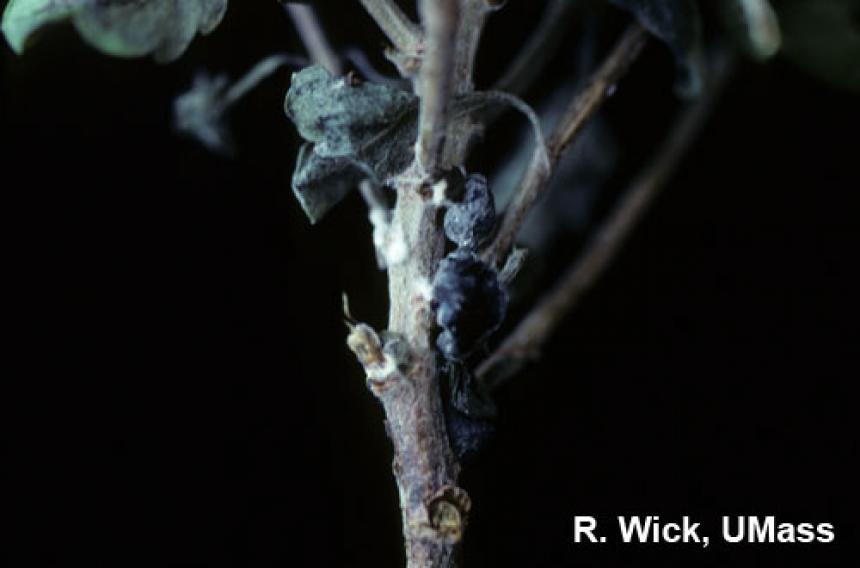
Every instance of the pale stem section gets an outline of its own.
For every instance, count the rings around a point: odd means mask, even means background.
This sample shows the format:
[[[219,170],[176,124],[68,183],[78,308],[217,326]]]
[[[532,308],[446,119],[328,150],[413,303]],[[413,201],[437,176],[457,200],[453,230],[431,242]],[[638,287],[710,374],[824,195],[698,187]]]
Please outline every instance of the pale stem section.
[[[390,234],[401,235],[407,256],[388,267],[390,306],[388,329],[382,338],[366,326],[354,324],[348,342],[366,369],[369,387],[385,408],[387,432],[394,446],[394,473],[398,487],[408,568],[452,568],[466,526],[470,503],[467,493],[456,486],[459,468],[450,446],[445,426],[435,345],[435,317],[431,306],[432,280],[445,251],[445,238],[438,222],[438,206],[432,202],[432,183],[441,159],[446,168],[464,158],[445,148],[450,141],[452,148],[462,148],[457,128],[449,131],[449,105],[452,94],[472,90],[471,71],[483,20],[470,13],[474,0],[422,0],[419,6],[425,32],[401,34],[408,26],[389,2],[361,0],[399,50],[420,54],[420,71],[416,85],[421,105],[416,157],[411,167],[392,181],[398,198],[388,228]],[[469,33],[459,33],[461,21],[471,21]],[[414,48],[420,40],[421,50]],[[481,4],[481,15],[487,9]]]
[[[395,396],[381,398],[386,408],[390,434],[395,442],[395,472],[398,478],[409,566],[446,566],[454,545],[433,528],[428,518],[428,499],[446,486],[456,486],[457,466],[449,447],[444,424],[437,378],[436,357],[431,335],[434,317],[427,292],[427,284],[444,252],[444,240],[435,224],[435,208],[427,205],[415,187],[398,187],[398,202],[392,223],[401,226],[411,254],[407,261],[389,268],[389,293],[391,301],[389,331],[402,335],[408,342],[412,359],[410,370]]]
[[[457,33],[460,16],[460,0],[421,0],[419,7],[425,29],[426,48],[421,65],[418,88],[421,103],[418,138],[416,144],[416,159],[427,174],[433,174],[440,159],[447,130],[450,101],[455,83],[454,69],[455,63]]]
[[[366,325],[352,322],[348,343],[365,367],[369,387],[383,405],[386,417],[386,429],[394,448],[393,470],[399,493],[407,566],[411,568],[451,568],[455,563],[455,554],[465,528],[470,502],[465,492],[456,486],[459,468],[450,448],[445,427],[433,341],[434,317],[428,285],[444,252],[444,238],[436,224],[436,207],[426,202],[426,193],[419,191],[424,181],[416,164],[411,169],[399,176],[396,186],[399,198],[390,223],[402,235],[409,253],[406,259],[389,267],[389,291],[391,303],[387,333],[382,338]]]
[[[459,0],[460,6],[460,22],[458,27],[455,45],[454,68],[454,92],[459,93],[471,92],[474,88],[473,79],[475,61],[480,40],[489,10],[486,0]]]

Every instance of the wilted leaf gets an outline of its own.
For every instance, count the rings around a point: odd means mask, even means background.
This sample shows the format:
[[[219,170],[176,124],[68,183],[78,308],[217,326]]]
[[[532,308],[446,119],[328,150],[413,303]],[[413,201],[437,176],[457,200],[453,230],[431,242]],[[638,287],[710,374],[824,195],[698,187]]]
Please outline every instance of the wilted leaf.
[[[227,0],[10,0],[4,13],[2,27],[7,39],[15,51],[22,51],[32,34],[47,24],[69,18],[86,41],[103,52],[120,57],[135,57],[151,54],[159,62],[171,61],[182,54],[198,32],[205,34],[210,32],[220,23],[227,6]]]
[[[406,168],[412,160],[416,131],[418,99],[410,93],[375,83],[356,83],[345,77],[335,77],[316,64],[295,74],[285,100],[285,112],[296,125],[300,135],[314,145],[305,145],[300,153],[292,183],[294,192],[312,222],[316,222],[363,178],[370,178],[379,183]]]
[[[783,34],[783,52],[791,60],[807,72],[832,85],[860,92],[860,0],[786,0],[777,5],[778,15]]]
[[[323,157],[316,153],[311,143],[306,143],[300,148],[292,180],[292,187],[295,195],[311,222],[316,223],[334,206],[338,203],[363,179],[368,177],[368,173],[354,161],[346,157]]]
[[[616,5],[632,13],[647,30],[667,44],[675,55],[679,71],[679,80],[676,87],[681,96],[695,96],[701,89],[704,80],[703,76],[702,33],[699,10],[694,0],[610,0]]]
[[[443,407],[446,423],[446,428],[452,448],[458,459],[467,461],[475,457],[495,434],[495,426],[493,422],[497,414],[496,406],[483,384],[479,383],[463,365],[453,363],[446,372],[448,396]]]
[[[383,130],[417,108],[418,99],[410,93],[379,84],[367,82],[354,83],[347,77],[334,77],[322,66],[314,65],[294,74],[285,102],[285,111],[295,124],[301,136],[307,140],[316,144],[315,151],[322,156],[336,156],[357,155],[366,145],[374,143]]]

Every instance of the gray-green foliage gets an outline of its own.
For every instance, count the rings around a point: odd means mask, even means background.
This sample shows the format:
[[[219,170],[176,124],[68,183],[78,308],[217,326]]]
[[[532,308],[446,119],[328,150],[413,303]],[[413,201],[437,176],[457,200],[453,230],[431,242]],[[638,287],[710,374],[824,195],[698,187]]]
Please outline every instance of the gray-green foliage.
[[[363,178],[370,178],[380,183],[404,169],[412,161],[418,112],[418,99],[410,93],[384,85],[365,82],[353,82],[347,77],[334,77],[321,66],[314,65],[294,74],[285,102],[285,112],[295,124],[300,135],[309,142],[300,151],[292,182],[293,191],[312,222],[316,222]]]
[[[12,48],[18,52],[23,51],[35,33],[49,24],[66,20],[71,21],[85,41],[103,52],[120,57],[137,57],[151,54],[157,62],[173,61],[184,52],[197,33],[206,34],[215,29],[222,19],[227,7],[228,0],[11,0],[3,13],[2,30]]]

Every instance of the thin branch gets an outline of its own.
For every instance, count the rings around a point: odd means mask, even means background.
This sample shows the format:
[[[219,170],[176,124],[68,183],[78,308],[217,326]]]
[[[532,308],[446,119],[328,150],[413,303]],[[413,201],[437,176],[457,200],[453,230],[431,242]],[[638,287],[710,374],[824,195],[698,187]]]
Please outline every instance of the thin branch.
[[[503,76],[496,83],[492,89],[520,95],[525,91],[542,72],[566,34],[569,30],[569,22],[574,10],[581,6],[580,2],[568,0],[551,0],[545,9],[541,19],[528,41],[522,48]]]
[[[698,101],[684,110],[651,162],[639,175],[622,195],[613,211],[594,235],[579,258],[571,265],[556,285],[532,310],[488,358],[480,364],[475,375],[490,386],[495,386],[515,373],[525,361],[535,356],[568,312],[572,310],[586,291],[592,286],[610,263],[647,209],[670,178],[684,156],[700,133],[715,104],[730,73],[731,64],[727,56],[715,64],[713,83]]]
[[[343,52],[344,59],[350,63],[358,72],[364,78],[374,83],[385,84],[399,89],[408,90],[411,84],[402,78],[388,76],[375,68],[363,50],[356,47],[347,47]]]
[[[454,60],[454,89],[456,93],[465,93],[474,90],[473,78],[475,59],[486,19],[488,14],[493,10],[486,0],[460,0],[460,21],[457,33]]]
[[[385,35],[400,52],[409,55],[417,55],[422,39],[422,35],[420,27],[409,19],[393,0],[360,0],[365,9],[374,20]]]
[[[308,63],[307,59],[302,56],[297,56],[290,54],[276,54],[263,59],[255,65],[241,78],[232,85],[226,92],[224,96],[222,110],[227,108],[233,105],[261,82],[266,79],[283,66],[300,67],[305,67]]]
[[[453,70],[455,60],[457,31],[460,14],[460,0],[421,0],[420,9],[426,33],[426,49],[419,80],[419,93],[421,102],[419,132],[416,148],[416,155],[418,162],[427,173],[433,173],[442,154],[448,122],[449,103],[455,83]]]
[[[284,6],[313,61],[321,65],[334,75],[341,75],[343,71],[341,60],[328,41],[320,23],[311,6],[289,3]]]
[[[506,210],[496,238],[484,253],[484,259],[498,265],[512,245],[518,231],[532,207],[543,194],[559,158],[586,123],[597,111],[615,88],[616,84],[639,55],[647,37],[642,27],[634,23],[623,35],[607,58],[566,110],[547,142],[550,159],[549,169],[541,153],[535,152],[518,190]]]

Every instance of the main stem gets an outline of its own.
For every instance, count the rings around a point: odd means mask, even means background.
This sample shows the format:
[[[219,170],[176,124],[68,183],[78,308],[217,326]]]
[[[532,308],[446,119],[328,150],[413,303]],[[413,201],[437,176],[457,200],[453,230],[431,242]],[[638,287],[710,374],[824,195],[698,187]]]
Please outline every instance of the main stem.
[[[483,0],[447,0],[440,2],[425,0],[420,4],[427,45],[418,82],[421,105],[419,136],[414,164],[393,181],[398,197],[389,228],[408,252],[404,258],[388,266],[390,306],[388,329],[382,338],[364,324],[354,325],[348,342],[366,368],[369,387],[384,406],[387,432],[394,446],[394,473],[398,487],[408,568],[452,568],[465,527],[470,504],[467,494],[456,485],[459,467],[450,446],[444,419],[434,341],[435,319],[431,305],[431,282],[445,251],[445,239],[438,220],[439,207],[432,199],[432,185],[440,163],[445,169],[462,163],[467,127],[451,128],[447,110],[452,94],[472,91],[471,70],[487,8]],[[389,4],[388,0],[363,0],[366,6],[377,7]]]
[[[444,252],[444,240],[436,223],[436,208],[427,204],[416,188],[402,187],[398,189],[398,199],[393,222],[403,228],[405,240],[413,253],[403,262],[389,268],[389,290],[391,301],[389,332],[404,338],[409,350],[408,370],[387,390],[379,395],[386,413],[388,433],[394,445],[394,471],[399,491],[408,567],[415,568],[452,566],[455,547],[463,531],[468,505],[466,495],[456,488],[458,467],[450,449],[444,423],[437,373],[436,357],[432,339],[433,316],[427,291],[427,284]]]

